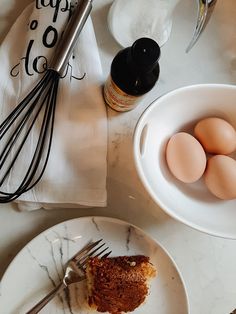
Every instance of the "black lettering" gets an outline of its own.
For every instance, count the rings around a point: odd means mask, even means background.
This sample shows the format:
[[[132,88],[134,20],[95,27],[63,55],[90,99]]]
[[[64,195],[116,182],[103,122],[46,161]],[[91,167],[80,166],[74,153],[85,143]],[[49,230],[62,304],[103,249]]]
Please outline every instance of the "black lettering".
[[[38,21],[37,20],[33,20],[30,24],[30,28],[31,30],[35,30],[38,26]]]
[[[48,26],[43,35],[42,41],[44,46],[48,48],[50,48],[54,47],[57,42],[58,38],[58,34],[57,30],[53,27],[52,26]],[[52,36],[50,39],[49,36]]]
[[[10,72],[10,75],[13,77],[17,77],[19,74],[19,69],[20,63],[19,63],[13,67]],[[16,73],[15,71],[16,69]]]
[[[57,21],[58,15],[60,8],[60,7],[62,0],[36,0],[36,8],[38,9],[42,9],[42,7],[46,7],[51,6],[49,7],[54,8],[53,22],[55,23]],[[63,8],[61,8],[61,12],[71,11],[70,6],[71,6],[70,1],[66,0],[65,0],[65,4]]]
[[[52,1],[48,0],[48,2],[47,4],[45,0],[41,0],[41,5],[44,7],[51,6],[50,3]]]
[[[81,80],[83,80],[85,78],[86,74],[85,72],[82,76],[78,77],[73,75],[73,69],[70,63],[68,63],[65,69],[64,73],[61,77],[61,79],[65,78],[68,74],[68,73],[70,69],[70,75],[69,73],[70,81],[72,81],[72,79]]]
[[[35,72],[40,74],[46,71],[48,66],[48,61],[46,57],[42,56],[38,56],[32,60],[31,53],[34,42],[34,40],[30,39],[26,52],[26,55],[20,59],[20,62],[15,65],[10,71],[10,75],[13,77],[17,77],[21,70],[20,65],[24,63],[23,67],[27,75],[33,76]],[[41,9],[44,7],[50,7],[54,9],[53,22],[56,22],[58,17],[59,11],[64,12],[69,11],[69,18],[74,6],[72,1],[66,0],[36,0],[36,9]],[[45,47],[50,48],[54,47],[58,40],[58,34],[57,29],[50,25],[46,29],[42,37],[42,42]],[[74,78],[75,79],[80,80],[84,78],[85,72],[81,77],[77,77],[72,75],[72,68],[70,64],[67,67],[65,76],[67,76],[68,68],[70,68],[70,79]],[[29,23],[28,23],[30,30],[36,30],[39,24],[38,20],[33,20]],[[32,64],[29,63],[32,62]]]
[[[53,19],[54,24],[57,20],[59,10],[60,6],[61,0],[57,0],[54,4],[53,1],[54,0],[51,0],[51,7],[55,9]]]
[[[61,8],[61,11],[64,12],[69,11],[71,6],[74,6],[72,4],[67,1],[64,2],[66,2],[64,8]]]
[[[47,58],[43,56],[40,56],[36,57],[33,61],[33,68],[35,72],[41,74],[39,73],[44,73],[47,69],[48,65]],[[42,62],[40,65],[40,61],[42,60]],[[40,69],[41,67],[41,71]]]
[[[39,6],[39,0],[36,0],[36,7],[37,9],[41,9],[42,7]]]
[[[34,40],[30,40],[29,44],[27,48],[26,55],[23,59],[22,57],[22,61],[24,58],[25,62],[25,70],[28,75],[31,76],[34,74],[32,73],[30,73],[29,70],[29,58],[33,43],[34,43]]]

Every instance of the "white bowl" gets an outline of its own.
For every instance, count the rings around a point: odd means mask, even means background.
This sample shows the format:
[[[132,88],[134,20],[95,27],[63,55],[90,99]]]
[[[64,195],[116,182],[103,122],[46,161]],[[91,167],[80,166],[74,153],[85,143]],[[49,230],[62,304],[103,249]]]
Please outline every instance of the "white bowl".
[[[114,0],[111,6],[108,15],[108,27],[115,40],[123,47],[130,47],[138,38],[145,37],[149,37],[156,41],[161,47],[167,41],[170,35],[172,27],[172,13],[176,6],[180,0],[127,0]]]
[[[174,218],[189,226],[206,233],[222,237],[236,239],[236,200],[224,201],[217,198],[208,191],[202,179],[194,183],[190,184],[183,183],[174,178],[169,171],[165,159],[165,150],[166,144],[171,135],[177,132],[182,131],[188,132],[192,135],[193,128],[197,121],[202,118],[213,116],[221,117],[229,122],[236,128],[236,86],[217,84],[205,84],[199,85],[189,86],[175,90],[154,101],[145,111],[140,118],[137,124],[134,135],[134,155],[136,167],[142,182],[154,201],[167,213]]]

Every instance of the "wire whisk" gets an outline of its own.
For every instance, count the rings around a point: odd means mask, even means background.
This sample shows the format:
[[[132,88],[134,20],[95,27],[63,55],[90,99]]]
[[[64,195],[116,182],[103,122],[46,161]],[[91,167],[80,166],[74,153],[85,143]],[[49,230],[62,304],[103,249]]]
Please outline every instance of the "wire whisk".
[[[8,185],[5,191],[0,190],[0,203],[4,203],[12,201],[18,198],[21,194],[26,192],[35,186],[43,176],[49,158],[52,142],[59,81],[63,74],[79,35],[89,15],[92,8],[92,0],[80,0],[66,27],[63,36],[56,49],[56,52],[50,65],[42,78],[23,100],[18,104],[0,125],[0,142],[1,146],[0,155],[0,188],[2,189],[3,185]],[[22,171],[21,178],[14,183],[8,182],[10,174],[14,178],[14,168],[21,166],[19,162],[17,162],[28,140],[31,152],[27,152],[28,155],[32,154],[32,158],[28,156],[24,157],[29,161],[27,167]],[[38,137],[36,143],[29,143],[30,139],[30,134],[35,131],[37,127]]]

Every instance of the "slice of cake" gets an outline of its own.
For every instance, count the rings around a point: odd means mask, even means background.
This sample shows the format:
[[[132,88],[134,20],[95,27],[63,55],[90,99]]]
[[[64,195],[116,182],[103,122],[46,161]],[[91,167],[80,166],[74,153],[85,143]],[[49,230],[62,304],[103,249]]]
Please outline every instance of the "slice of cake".
[[[108,312],[112,314],[116,314],[124,312],[131,312],[136,308],[143,303],[148,293],[149,285],[149,280],[156,276],[156,269],[150,262],[148,257],[142,255],[130,256],[109,257],[100,259],[95,257],[90,259],[86,268],[88,291],[88,305],[99,312]]]

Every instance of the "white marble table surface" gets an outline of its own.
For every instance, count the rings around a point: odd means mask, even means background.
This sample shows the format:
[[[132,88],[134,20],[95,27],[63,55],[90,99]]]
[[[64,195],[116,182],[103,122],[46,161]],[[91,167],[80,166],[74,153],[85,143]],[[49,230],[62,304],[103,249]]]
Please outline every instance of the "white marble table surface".
[[[152,100],[166,92],[181,86],[202,83],[236,83],[236,5],[235,0],[218,1],[217,5],[211,20],[202,36],[197,44],[189,54],[185,54],[185,49],[192,35],[196,16],[196,4],[194,0],[182,0],[175,11],[173,29],[170,39],[162,48],[160,80],[156,86],[144,99],[138,108],[128,113],[119,114],[111,110],[108,111],[109,123],[108,178],[107,182],[108,194],[108,203],[107,208],[43,210],[19,213],[12,204],[1,205],[0,212],[0,277],[17,252],[30,240],[42,231],[55,224],[71,218],[94,215],[114,217],[128,221],[140,227],[163,245],[174,258],[183,276],[188,291],[191,314],[228,314],[236,308],[236,273],[235,269],[236,253],[236,241],[214,237],[192,229],[174,220],[168,216],[152,201],[143,187],[136,173],[133,161],[132,150],[132,136],[134,127],[140,115]],[[94,4],[94,9],[92,14],[98,43],[100,50],[105,79],[108,74],[111,60],[120,48],[110,35],[107,26],[107,14],[112,0],[97,0]],[[7,0],[1,0],[0,21],[0,40],[4,37],[11,24],[20,12],[30,0],[13,1]]]

